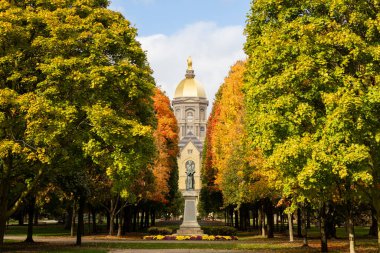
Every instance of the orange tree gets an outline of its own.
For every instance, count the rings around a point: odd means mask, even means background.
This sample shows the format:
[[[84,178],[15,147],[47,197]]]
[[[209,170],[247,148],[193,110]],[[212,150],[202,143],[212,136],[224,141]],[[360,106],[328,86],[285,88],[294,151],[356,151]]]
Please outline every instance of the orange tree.
[[[154,185],[153,191],[151,191],[149,198],[154,201],[165,204],[168,208],[168,212],[176,212],[176,207],[172,205],[178,202],[178,172],[177,157],[179,153],[178,142],[178,128],[177,121],[171,108],[169,98],[158,88],[156,88],[153,99],[154,101],[154,108],[157,121],[157,127],[154,133],[155,144],[157,149],[157,154],[153,165]]]

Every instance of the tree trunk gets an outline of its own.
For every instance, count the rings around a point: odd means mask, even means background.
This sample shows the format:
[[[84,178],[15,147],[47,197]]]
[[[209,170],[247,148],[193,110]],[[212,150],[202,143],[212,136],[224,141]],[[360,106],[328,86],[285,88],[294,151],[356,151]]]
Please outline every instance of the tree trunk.
[[[297,210],[297,236],[298,238],[302,238],[302,217],[301,210],[299,207]]]
[[[335,221],[334,212],[335,214],[334,208],[332,204],[329,204],[328,206],[328,210],[329,210],[326,214],[326,225],[325,223],[326,231],[326,237],[329,238],[337,238],[336,232]]]
[[[124,233],[131,232],[132,210],[132,206],[128,205],[130,206],[127,206],[124,210],[125,214],[124,215],[124,221],[125,219],[124,226]]]
[[[276,213],[276,219],[275,217],[276,223],[276,231],[279,232],[280,232],[280,212],[279,209]]]
[[[351,210],[348,209],[347,222],[347,230],[349,238],[349,252],[351,253],[355,253],[355,241],[354,230],[354,226],[352,214]]]
[[[269,238],[273,238],[274,236],[274,223],[273,210],[273,206],[271,201],[268,197],[266,200],[266,207],[267,223],[267,237]]]
[[[150,215],[149,210],[151,209],[147,208],[146,210],[145,219],[145,223],[144,227],[147,228],[149,227],[149,223]]]
[[[124,209],[125,208],[121,207],[118,217],[119,221],[118,222],[118,229],[117,236],[120,237],[121,237],[122,233],[122,227],[123,221]]]
[[[106,228],[108,232],[110,228],[110,212],[107,212],[106,215]]]
[[[110,214],[109,225],[109,234],[111,237],[114,233],[114,224],[116,204],[111,198],[110,211],[110,212],[109,216]]]
[[[67,211],[65,218],[65,222],[64,229],[67,230],[71,229],[72,218],[73,214],[73,209],[70,207],[66,209],[66,213]]]
[[[156,217],[155,216],[155,210],[154,207],[151,211],[151,225],[154,226],[155,226],[155,221]]]
[[[136,232],[137,226],[137,220],[138,210],[137,206],[134,206],[133,209],[133,218],[132,231],[135,232]]]
[[[79,200],[78,217],[78,221],[76,243],[77,246],[80,246],[82,241],[82,236],[84,233],[84,212],[85,198],[84,196],[80,196]]]
[[[234,221],[235,225],[235,228],[238,229],[239,227],[239,216],[238,211],[234,211],[235,219],[235,223]]]
[[[254,211],[254,228],[257,229],[259,228],[259,212],[257,206]]]
[[[17,215],[18,224],[19,226],[23,226],[24,224],[24,210],[19,210],[18,214]],[[23,207],[22,209],[24,209]]]
[[[244,209],[243,205],[241,205],[238,212],[240,217],[239,225],[240,229],[240,230],[244,231],[244,218],[245,220],[244,214],[244,210],[242,209]]]
[[[229,210],[230,222],[230,226],[234,227],[232,226],[234,226],[234,222],[233,217],[234,211],[232,206],[230,206]]]
[[[6,206],[4,209],[4,207],[6,203],[0,203],[0,253],[4,242],[4,238],[6,226],[6,223],[7,219],[5,213],[7,211]]]
[[[310,208],[307,208],[307,222],[306,220],[307,224],[307,229],[310,229],[311,227],[310,222],[311,224],[310,219]]]
[[[328,252],[327,238],[326,231],[326,204],[323,204],[320,210],[320,225],[321,243],[321,252]]]
[[[378,250],[380,250],[380,215],[378,211],[377,214],[378,212],[377,217],[377,224],[378,222],[377,229],[378,245]]]
[[[289,234],[289,241],[292,242],[294,241],[293,230],[293,221],[292,214],[290,213],[288,213],[288,218]]]
[[[92,205],[91,209],[92,217],[92,225],[93,225],[92,229],[92,233],[95,234],[97,233],[96,217],[96,211],[94,207]]]
[[[92,231],[91,230],[91,214],[90,207],[88,207],[88,234],[90,235]]]
[[[35,208],[36,198],[35,196],[31,196],[28,203],[28,222],[27,237],[25,241],[26,242],[32,243],[34,242],[33,237],[33,230],[34,212]]]
[[[10,152],[8,154],[8,158],[0,158],[3,159],[3,163],[0,164],[0,175],[2,176],[0,179],[0,250],[1,252],[3,246],[6,227],[6,223],[8,219],[9,218],[7,213],[8,205],[8,199],[10,186],[8,181],[7,180],[7,179],[13,168],[12,167],[12,160]]]
[[[144,208],[141,208],[140,223],[139,221],[140,225],[139,224],[140,231],[142,231],[144,224],[144,215],[145,213]]]
[[[377,232],[378,246],[378,250],[380,253],[380,203],[377,199],[376,201],[373,201],[373,206],[376,212],[377,228]]]
[[[260,225],[261,231],[261,235],[264,237],[266,237],[266,231],[265,218],[264,209],[263,205],[261,205],[259,210],[260,222],[259,227]]]
[[[6,214],[7,213],[8,201],[8,192],[9,186],[5,183],[1,185],[0,186],[0,191],[1,189],[0,196],[0,251],[3,245],[5,232],[6,226],[6,222],[8,218]]]
[[[372,236],[377,236],[378,227],[378,223],[377,218],[376,211],[374,207],[371,207],[371,226],[369,231],[369,235]]]
[[[71,235],[73,238],[74,234],[75,228],[76,210],[76,202],[74,199],[72,210],[71,229]]]
[[[307,247],[308,246],[307,229],[306,218],[307,220],[307,214],[305,206],[305,203],[304,205],[301,216],[301,231],[303,238],[303,247]]]
[[[38,223],[39,217],[39,209],[37,208],[35,208],[34,213],[34,225],[37,226],[38,226],[39,222]]]

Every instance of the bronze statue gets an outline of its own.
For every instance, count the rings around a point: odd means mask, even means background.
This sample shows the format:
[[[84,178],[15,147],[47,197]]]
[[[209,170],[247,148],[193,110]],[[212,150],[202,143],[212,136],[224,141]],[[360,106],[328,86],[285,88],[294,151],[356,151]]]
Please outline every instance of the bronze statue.
[[[187,60],[188,68],[188,70],[193,70],[192,65],[192,58],[189,56]]]
[[[194,181],[195,165],[194,161],[188,160],[185,165],[186,169],[186,176],[187,174],[186,183],[186,190],[194,190]]]

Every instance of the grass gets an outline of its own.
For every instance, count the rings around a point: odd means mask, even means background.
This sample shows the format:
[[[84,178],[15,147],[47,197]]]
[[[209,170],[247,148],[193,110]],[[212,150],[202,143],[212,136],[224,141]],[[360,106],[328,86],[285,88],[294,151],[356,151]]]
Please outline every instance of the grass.
[[[38,236],[70,236],[70,230],[68,230],[64,229],[64,225],[62,224],[43,224],[45,225],[41,225],[33,226],[33,235]],[[26,235],[27,233],[27,225],[19,226],[21,225],[9,225],[5,232],[5,235]],[[98,225],[98,230],[103,232],[106,231],[105,226],[107,225]],[[89,226],[85,225],[85,234],[89,234],[88,231],[88,227]]]
[[[12,251],[24,250],[38,252],[68,252],[101,253],[106,252],[111,249],[210,249],[233,250],[242,250],[243,253],[246,250],[257,250],[263,252],[279,252],[290,253],[313,252],[320,252],[319,230],[315,226],[307,231],[310,237],[309,244],[310,248],[301,248],[302,244],[301,239],[296,239],[295,243],[289,243],[287,235],[281,234],[276,234],[276,238],[268,239],[261,236],[257,235],[258,231],[250,232],[239,232],[239,241],[227,242],[192,242],[184,241],[180,242],[172,241],[160,241],[162,242],[146,241],[148,242],[126,240],[122,238],[117,241],[109,241],[105,236],[99,236],[100,242],[89,242],[83,243],[82,247],[76,247],[66,242],[58,243],[40,242],[32,244],[13,240],[5,240],[5,250]],[[368,227],[356,227],[355,230],[357,236],[356,247],[358,253],[371,253],[377,252],[377,240],[368,236]],[[63,229],[63,225],[57,224],[51,224],[47,225],[42,225],[34,227],[34,235],[39,236],[55,236],[64,237],[69,236],[69,231]],[[348,244],[347,235],[344,228],[337,228],[337,234],[340,239],[336,239],[328,240],[329,252],[348,252]],[[6,235],[26,235],[27,226],[10,226],[6,232]],[[136,236],[131,235],[127,238],[141,238]],[[295,235],[297,230],[294,229]]]
[[[42,225],[34,226],[33,229],[33,235],[40,236],[67,236],[71,235],[69,230],[65,230],[63,225],[59,224],[50,224],[48,225]],[[26,235],[27,233],[27,226],[11,225],[12,226],[8,226],[7,231],[6,229],[5,235]]]
[[[24,243],[5,243],[5,250],[14,252],[18,250],[22,250],[38,252],[78,252],[91,253],[89,252],[100,253],[107,252],[111,249],[199,249],[242,250],[242,252],[249,250],[257,250],[261,252],[277,252],[289,253],[314,252],[320,252],[319,240],[310,240],[310,247],[305,248],[300,246],[303,244],[299,241],[294,243],[287,242],[282,239],[274,238],[276,239],[259,239],[249,242],[237,242],[229,243],[209,242],[205,243],[189,242],[115,242],[93,242],[85,243],[80,247],[76,247],[72,245],[63,244],[37,243],[32,244]],[[356,249],[358,253],[373,253],[377,252],[377,245],[376,240],[367,240],[363,241],[358,241]],[[336,240],[332,241],[329,241],[329,252],[348,252],[348,242],[341,240]]]
[[[358,238],[364,238],[368,237],[369,231],[369,227],[359,226],[357,226],[353,229],[355,229],[355,237]],[[319,238],[320,236],[320,234],[319,227],[311,226],[311,228],[307,230],[308,234],[308,237],[315,238]],[[346,231],[345,227],[338,227],[336,228],[337,232],[337,238],[348,238],[348,235]],[[297,231],[297,226],[295,226],[293,230],[294,230],[294,234],[296,237]]]

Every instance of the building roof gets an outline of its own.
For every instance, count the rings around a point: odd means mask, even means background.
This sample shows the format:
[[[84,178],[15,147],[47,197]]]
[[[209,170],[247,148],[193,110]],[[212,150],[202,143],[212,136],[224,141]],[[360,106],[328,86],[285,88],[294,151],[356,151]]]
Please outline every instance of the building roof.
[[[206,98],[206,94],[202,84],[199,82],[194,78],[195,76],[194,71],[192,68],[192,61],[190,57],[189,57],[187,61],[188,62],[188,66],[185,77],[177,86],[175,93],[174,98],[183,97],[199,97]]]
[[[180,140],[179,145],[180,150],[182,151],[185,146],[190,142],[192,142],[194,146],[195,146],[200,153],[202,153],[203,145],[201,141],[194,135],[192,133],[188,133],[187,136],[184,137]]]

